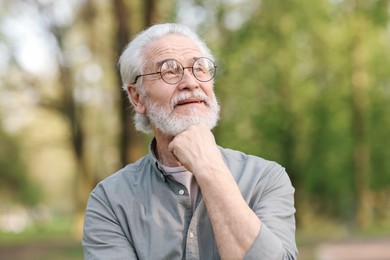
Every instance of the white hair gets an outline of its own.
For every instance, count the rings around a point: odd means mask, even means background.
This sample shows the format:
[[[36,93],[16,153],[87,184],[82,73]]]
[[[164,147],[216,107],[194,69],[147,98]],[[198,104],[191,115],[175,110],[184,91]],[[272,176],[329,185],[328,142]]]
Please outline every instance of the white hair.
[[[179,35],[187,37],[192,40],[197,45],[204,56],[214,60],[214,58],[210,50],[202,39],[194,32],[185,25],[172,23],[165,24],[157,24],[150,27],[138,34],[125,48],[119,59],[119,66],[122,82],[122,89],[127,92],[128,85],[133,83],[137,75],[142,74],[144,68],[147,63],[145,55],[145,49],[153,42],[167,35]],[[137,130],[147,133],[151,133],[151,126],[149,120],[145,114],[135,113],[134,118],[135,126]],[[143,88],[143,81],[141,77],[134,86],[138,88],[141,95],[145,95],[145,91]]]

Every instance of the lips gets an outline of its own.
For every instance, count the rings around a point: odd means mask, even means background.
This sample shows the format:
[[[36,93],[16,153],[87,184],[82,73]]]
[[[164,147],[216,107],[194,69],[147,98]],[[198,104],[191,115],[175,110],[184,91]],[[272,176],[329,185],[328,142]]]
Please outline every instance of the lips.
[[[187,99],[182,100],[178,102],[177,102],[176,106],[181,106],[191,104],[203,104],[206,102],[202,99],[196,98],[189,98]]]

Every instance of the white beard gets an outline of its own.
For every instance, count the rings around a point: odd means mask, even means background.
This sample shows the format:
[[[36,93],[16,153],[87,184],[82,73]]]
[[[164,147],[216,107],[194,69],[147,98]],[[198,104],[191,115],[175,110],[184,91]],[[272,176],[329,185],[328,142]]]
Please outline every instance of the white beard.
[[[217,125],[219,118],[220,107],[214,93],[213,93],[211,98],[207,97],[204,93],[200,92],[194,93],[186,92],[176,96],[171,102],[170,106],[161,106],[155,102],[150,101],[149,99],[145,98],[146,115],[152,125],[153,125],[164,134],[171,136],[175,136],[182,132],[190,126],[203,123],[211,129]],[[175,114],[174,108],[177,103],[188,98],[201,98],[209,109],[206,116],[200,116],[196,107],[190,108],[186,114]]]

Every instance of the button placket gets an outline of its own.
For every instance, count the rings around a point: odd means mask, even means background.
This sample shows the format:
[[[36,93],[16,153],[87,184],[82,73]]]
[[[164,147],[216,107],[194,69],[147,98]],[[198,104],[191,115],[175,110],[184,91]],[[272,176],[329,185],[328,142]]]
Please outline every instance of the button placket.
[[[197,218],[193,216],[193,218],[191,219],[186,240],[186,259],[199,259],[199,251],[198,240],[197,235],[198,237],[197,231],[197,227],[196,221],[197,223]]]

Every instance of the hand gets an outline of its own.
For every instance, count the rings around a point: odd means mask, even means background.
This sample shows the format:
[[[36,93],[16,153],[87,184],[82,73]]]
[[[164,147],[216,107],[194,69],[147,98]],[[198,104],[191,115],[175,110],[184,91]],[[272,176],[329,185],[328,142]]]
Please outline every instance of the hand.
[[[215,141],[215,139],[212,133],[206,125],[201,124],[191,126],[175,137],[169,145],[169,150],[175,155],[179,162],[196,176],[202,172],[207,172],[221,163],[224,163],[220,152]]]
[[[218,249],[222,259],[243,259],[246,254],[253,244],[260,231],[261,223],[257,216],[248,205],[242,196],[239,188],[233,176],[226,165],[216,143],[213,135],[209,129],[204,125],[200,124],[191,126],[173,139],[168,148],[176,157],[179,162],[187,169],[192,172],[197,182],[202,193],[202,198],[205,204],[208,214],[212,226]]]

